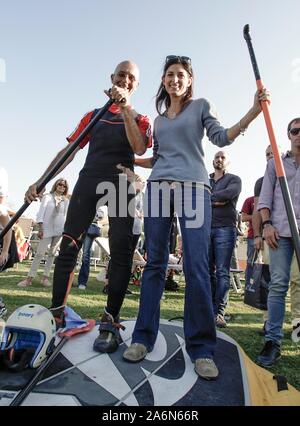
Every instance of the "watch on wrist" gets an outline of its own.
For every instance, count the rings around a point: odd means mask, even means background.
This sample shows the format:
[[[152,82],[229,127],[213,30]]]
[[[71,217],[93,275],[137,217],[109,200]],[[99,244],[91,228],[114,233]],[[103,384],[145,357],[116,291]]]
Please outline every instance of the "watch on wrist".
[[[273,224],[271,220],[266,220],[262,222],[262,228],[263,228],[267,225],[272,225]]]

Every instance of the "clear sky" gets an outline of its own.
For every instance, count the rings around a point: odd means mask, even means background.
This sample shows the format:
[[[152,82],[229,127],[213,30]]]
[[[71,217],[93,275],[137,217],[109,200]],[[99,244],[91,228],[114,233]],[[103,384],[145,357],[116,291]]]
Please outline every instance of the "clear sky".
[[[110,2],[99,0],[33,0],[8,2],[0,0],[0,131],[1,149],[0,166],[5,167],[9,176],[9,202],[16,210],[22,205],[24,192],[32,182],[38,179],[58,151],[66,145],[65,137],[74,129],[84,113],[103,104],[107,100],[102,90],[110,87],[110,75],[118,61],[131,58],[139,65],[141,73],[140,87],[132,99],[136,109],[155,118],[154,97],[160,82],[162,66],[166,55],[171,54],[191,56],[195,75],[195,97],[206,97],[215,104],[220,121],[227,128],[238,121],[251,106],[256,86],[247,48],[242,32],[245,24],[250,24],[251,34],[262,78],[272,95],[271,114],[278,142],[284,150],[290,147],[286,135],[286,126],[290,119],[300,115],[300,4],[299,0],[174,0],[115,0]],[[243,188],[238,205],[240,208],[244,199],[253,194],[254,181],[264,173],[265,165],[264,151],[269,142],[262,114],[249,128],[247,132],[226,149],[231,159],[230,171],[242,177]],[[87,152],[86,147],[62,174],[74,186]],[[211,171],[212,158],[218,147],[206,142],[206,167]],[[28,209],[26,214],[33,217],[37,207],[36,203]],[[136,171],[147,176],[145,169]]]

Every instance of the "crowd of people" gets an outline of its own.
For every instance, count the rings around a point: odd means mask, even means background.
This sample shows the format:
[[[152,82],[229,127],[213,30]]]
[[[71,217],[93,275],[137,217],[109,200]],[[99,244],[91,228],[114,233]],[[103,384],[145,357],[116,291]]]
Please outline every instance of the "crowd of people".
[[[67,137],[68,144],[58,153],[42,176],[28,188],[24,198],[29,203],[43,197],[37,218],[40,242],[27,277],[17,285],[24,288],[31,284],[41,260],[48,249],[48,255],[42,279],[43,286],[50,286],[50,272],[58,245],[59,251],[54,267],[51,310],[58,327],[64,325],[64,311],[73,280],[78,254],[83,246],[83,258],[78,280],[79,289],[85,289],[88,283],[91,247],[94,239],[101,234],[101,229],[96,229],[101,209],[105,204],[108,210],[110,259],[107,275],[107,301],[101,317],[99,333],[93,345],[95,351],[109,353],[116,351],[120,343],[120,313],[132,272],[133,255],[143,229],[145,238],[146,262],[142,275],[140,303],[131,344],[123,354],[124,361],[140,363],[155,346],[159,328],[160,304],[166,281],[170,249],[170,235],[176,214],[180,227],[185,285],[184,330],[186,349],[197,374],[207,380],[218,379],[220,366],[215,365],[214,358],[217,342],[216,327],[226,327],[226,310],[229,294],[231,268],[237,242],[237,203],[242,187],[241,177],[228,172],[229,156],[222,148],[232,144],[261,112],[261,103],[269,101],[267,89],[257,90],[250,110],[229,128],[222,127],[209,101],[203,98],[193,99],[194,77],[191,58],[171,55],[166,58],[156,98],[157,116],[152,127],[149,117],[136,112],[131,105],[131,96],[139,86],[139,69],[135,63],[127,60],[119,63],[111,76],[112,89],[105,92],[114,102],[56,174],[58,174],[71,162],[78,151],[89,144],[86,160],[69,200],[67,180],[59,177],[49,194],[37,193],[37,188],[42,180],[94,117],[98,109],[87,113],[71,135]],[[261,250],[263,241],[269,248],[271,280],[269,288],[268,315],[265,319],[265,344],[256,362],[267,368],[279,359],[286,294],[289,286],[291,268],[294,250],[281,192],[276,176],[272,150],[268,146],[266,175],[255,186],[254,195],[244,201],[240,219],[250,224],[247,237],[247,259],[250,264],[256,250]],[[300,228],[300,117],[289,122],[287,134],[292,148],[282,156],[297,221]],[[300,276],[298,266],[294,259],[293,292],[294,326],[300,325]],[[219,148],[214,157],[212,174],[208,175],[204,159],[203,138],[205,134],[211,142]],[[134,172],[134,165],[152,169],[144,196],[142,183]],[[11,238],[11,230],[4,238],[0,261],[0,266],[6,262]],[[0,220],[4,227],[10,218],[1,205],[0,192]],[[134,158],[144,154],[153,145],[153,156],[145,158]]]

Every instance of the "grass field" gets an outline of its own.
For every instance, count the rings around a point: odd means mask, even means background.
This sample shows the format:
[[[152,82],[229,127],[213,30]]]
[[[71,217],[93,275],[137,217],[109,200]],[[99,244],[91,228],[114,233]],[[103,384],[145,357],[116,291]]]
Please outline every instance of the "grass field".
[[[262,326],[262,312],[244,305],[242,295],[231,291],[229,305],[227,311],[231,318],[227,328],[222,330],[237,341],[253,361],[263,346],[263,338],[257,332]],[[0,294],[3,298],[8,309],[8,314],[12,313],[17,307],[30,303],[37,303],[49,308],[51,300],[51,288],[44,288],[40,283],[41,275],[37,276],[32,285],[26,288],[19,288],[15,285],[25,277],[29,267],[28,263],[24,262],[16,268],[1,274],[0,279]],[[105,305],[106,297],[102,292],[103,284],[94,279],[100,268],[95,272],[92,267],[87,291],[81,290],[75,287],[70,292],[68,303],[72,308],[84,318],[99,318]],[[284,338],[282,344],[282,358],[270,371],[287,377],[288,382],[300,391],[300,344],[293,343],[290,337],[291,333],[289,298],[287,304],[286,321],[284,327]],[[165,298],[161,303],[161,318],[168,319],[177,316],[181,316],[183,311],[184,289],[184,279],[180,283],[180,288],[178,292],[165,292]],[[136,317],[139,300],[139,287],[129,286],[134,295],[126,296],[121,315],[122,320]]]

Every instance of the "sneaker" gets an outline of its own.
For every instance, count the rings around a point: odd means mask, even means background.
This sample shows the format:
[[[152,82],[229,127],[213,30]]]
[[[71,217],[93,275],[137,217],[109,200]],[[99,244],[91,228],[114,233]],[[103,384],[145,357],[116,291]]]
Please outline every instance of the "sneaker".
[[[99,328],[99,335],[94,342],[93,349],[98,352],[105,353],[111,353],[116,351],[118,347],[122,340],[119,333],[120,328],[124,330],[126,328],[119,323],[119,318],[114,319],[113,316],[105,312],[102,316]]]
[[[217,367],[213,360],[208,358],[198,358],[200,359],[196,359],[194,368],[196,373],[201,377],[207,380],[213,380],[217,378],[219,374],[218,368]]]
[[[42,276],[41,283],[44,287],[50,287],[51,285],[51,283],[48,277],[44,276],[43,278]]]
[[[223,316],[220,314],[218,314],[215,319],[215,325],[220,328],[226,328],[227,326],[226,320],[225,320],[224,316]]]
[[[79,284],[78,287],[78,289],[82,290],[86,290],[86,285],[83,284]]]
[[[148,352],[147,348],[143,344],[137,343],[133,343],[124,351],[123,356],[123,358],[127,361],[134,363],[142,361],[146,356]]]
[[[271,367],[281,356],[280,349],[280,345],[273,341],[270,340],[266,341],[264,346],[259,356],[257,357],[256,362],[259,365],[266,368],[267,367]]]
[[[32,277],[27,277],[27,278],[23,280],[16,285],[19,287],[26,287],[32,284]]]

